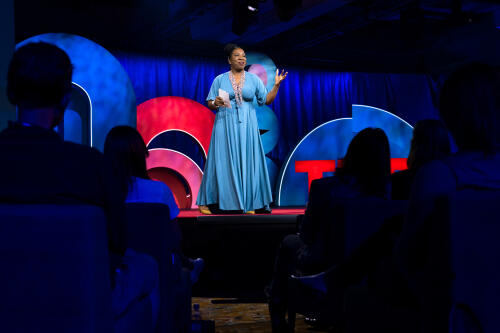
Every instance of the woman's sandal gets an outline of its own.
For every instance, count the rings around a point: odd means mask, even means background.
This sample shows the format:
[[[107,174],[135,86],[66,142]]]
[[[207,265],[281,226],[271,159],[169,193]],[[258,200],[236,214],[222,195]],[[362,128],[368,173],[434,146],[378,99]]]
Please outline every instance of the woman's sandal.
[[[206,206],[200,206],[198,207],[200,212],[201,213],[207,215],[211,215],[212,213],[208,207]]]

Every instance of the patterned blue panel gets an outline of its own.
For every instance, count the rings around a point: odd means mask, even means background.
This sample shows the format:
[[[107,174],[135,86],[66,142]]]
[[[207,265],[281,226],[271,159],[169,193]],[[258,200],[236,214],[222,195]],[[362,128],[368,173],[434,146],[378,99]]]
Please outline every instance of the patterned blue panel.
[[[64,140],[72,142],[82,144],[82,120],[80,116],[76,111],[70,109],[66,109],[64,116]]]
[[[273,110],[267,106],[256,106],[256,112],[258,123],[259,128],[261,131],[261,138],[263,146],[264,151],[266,154],[272,151],[276,145],[279,139],[280,131],[278,120]]]
[[[105,138],[110,129],[117,125],[128,125],[136,128],[136,104],[135,95],[128,75],[115,57],[101,46],[85,38],[75,35],[59,33],[49,33],[32,37],[18,44],[17,47],[30,42],[42,41],[56,45],[65,51],[69,56],[74,67],[73,81],[84,88],[89,95],[92,105],[91,145],[102,151]]]
[[[266,157],[266,163],[268,171],[269,179],[272,190],[275,186],[278,175],[279,170],[276,164],[270,158]]]
[[[280,206],[302,206],[306,204],[308,193],[308,182],[306,173],[295,173],[295,161],[310,160],[336,160],[342,158],[345,154],[349,143],[353,137],[352,118],[342,118],[327,122],[314,129],[305,137],[300,142],[285,161],[277,181],[277,195],[276,204]]]
[[[361,105],[352,105],[352,112],[353,118],[345,118],[333,120],[325,123],[316,128],[304,137],[285,161],[280,172],[277,183],[277,195],[276,204],[280,206],[303,206],[307,201],[308,180],[306,173],[295,173],[295,161],[310,160],[337,160],[343,158],[350,142],[355,134],[367,127],[379,127],[385,131],[389,140],[392,158],[407,158],[409,151],[413,128],[404,120],[382,109]],[[323,176],[329,176],[333,173],[327,172]]]
[[[193,162],[197,164],[200,170],[204,170],[206,158],[203,148],[199,144],[193,137],[184,131],[174,130],[168,130],[154,137],[148,145],[148,149],[162,148],[172,150],[181,153],[190,158]]]
[[[264,68],[267,75],[267,81],[265,85],[268,90],[271,90],[274,85],[275,79],[276,70],[276,66],[270,57],[264,54],[256,52],[246,52],[247,61],[247,65],[251,66],[252,65],[259,65]],[[258,73],[253,73],[256,74]]]
[[[369,106],[355,104],[352,107],[353,129],[356,133],[367,127],[378,127],[384,130],[389,139],[392,158],[405,158],[408,156],[413,132],[412,126],[402,119],[384,110]]]

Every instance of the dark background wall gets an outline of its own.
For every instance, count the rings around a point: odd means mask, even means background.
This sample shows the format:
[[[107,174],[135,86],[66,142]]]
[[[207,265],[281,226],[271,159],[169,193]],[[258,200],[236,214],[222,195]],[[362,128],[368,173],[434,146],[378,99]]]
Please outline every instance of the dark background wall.
[[[14,49],[14,13],[13,0],[5,0],[0,2],[0,130],[4,128],[7,124],[8,120],[13,120],[15,117],[15,109],[9,104],[5,93],[6,87],[6,79],[8,64]]]
[[[500,65],[500,35],[499,2],[494,0],[254,0],[73,0],[15,0],[16,43],[36,34],[48,32],[65,32],[81,35],[95,41],[109,50],[132,52],[162,56],[167,55],[218,57],[222,55],[222,46],[229,41],[237,42],[247,48],[267,54],[283,67],[325,68],[329,70],[392,73],[439,73],[451,70],[456,65],[469,61],[481,61]],[[249,4],[259,9],[253,14],[247,10]]]

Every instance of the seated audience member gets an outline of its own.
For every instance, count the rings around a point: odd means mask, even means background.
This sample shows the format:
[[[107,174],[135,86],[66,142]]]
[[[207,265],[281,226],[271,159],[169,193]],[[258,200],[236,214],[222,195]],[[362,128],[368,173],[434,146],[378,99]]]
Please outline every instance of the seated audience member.
[[[303,222],[298,235],[288,235],[281,243],[276,259],[272,282],[267,290],[273,331],[279,332],[285,330],[287,325],[284,318],[286,310],[287,285],[288,277],[297,270],[303,273],[316,273],[324,270],[333,264],[329,249],[331,248],[328,236],[328,225],[333,213],[330,207],[336,200],[347,199],[353,199],[365,196],[374,196],[384,198],[389,197],[390,161],[390,151],[388,139],[384,131],[378,128],[365,128],[354,137],[349,145],[342,167],[337,170],[334,176],[315,180],[311,184],[308,203]]]
[[[146,159],[149,154],[146,146],[141,136],[136,129],[128,126],[116,126],[110,130],[106,138],[104,148],[104,154],[110,162],[114,174],[120,181],[120,189],[126,198],[126,203],[135,203],[139,202],[148,203],[159,203],[167,205],[170,211],[170,219],[175,222],[174,229],[177,235],[178,243],[178,251],[183,263],[183,267],[191,271],[190,276],[192,284],[196,282],[204,265],[203,259],[199,258],[193,260],[182,255],[181,249],[181,232],[177,225],[175,220],[179,213],[179,209],[176,203],[172,192],[168,186],[162,182],[151,180],[147,174],[146,163]]]
[[[448,332],[448,316],[450,308],[448,289],[441,283],[450,279],[447,262],[438,262],[429,267],[430,257],[446,258],[446,254],[436,252],[444,249],[429,250],[430,223],[440,223],[435,219],[430,219],[437,198],[465,188],[476,188],[488,190],[500,190],[500,85],[498,74],[489,66],[478,64],[465,66],[451,75],[444,84],[441,91],[439,111],[444,122],[451,133],[458,147],[456,154],[431,161],[420,168],[415,178],[411,193],[408,216],[392,252],[392,262],[396,263],[394,270],[397,275],[402,277],[402,283],[392,286],[392,294],[406,292],[407,301],[411,299],[418,310],[431,315],[422,317],[422,332]],[[359,247],[343,264],[316,275],[296,278],[302,283],[324,293],[332,293],[364,277],[357,274],[360,265],[366,266],[364,258],[373,254],[373,248],[380,248],[380,244],[389,244],[384,238],[384,231],[380,231]],[[431,281],[441,281],[438,288],[429,289]],[[433,302],[425,301],[429,292],[434,293]]]
[[[119,178],[122,192],[126,198],[125,202],[136,202],[161,203],[167,205],[170,210],[170,217],[173,221],[179,214],[179,209],[170,188],[162,182],[151,180],[147,174],[146,163],[146,159],[149,154],[146,146],[141,136],[134,128],[127,126],[116,126],[110,130],[106,138],[104,148],[104,155],[109,160],[114,174]]]
[[[444,195],[467,188],[491,190],[500,190],[500,85],[498,73],[492,68],[483,64],[472,64],[463,67],[452,74],[445,82],[441,89],[439,111],[458,148],[458,152],[451,156],[431,162],[421,167],[415,179],[411,194],[408,217],[402,231],[400,239],[395,248],[395,259],[402,273],[408,279],[408,284],[415,294],[421,297],[421,306],[426,307],[432,305],[424,303],[429,280],[446,280],[449,275],[447,262],[439,263],[437,268],[431,275],[427,274],[431,257],[443,258],[440,249],[427,249],[430,226],[428,222],[439,223],[439,220],[429,219],[434,210],[436,199]],[[447,331],[448,308],[447,295],[443,295],[443,304],[432,304],[436,309],[432,311],[435,319],[423,318],[423,331],[434,332]]]
[[[411,188],[415,176],[419,168],[430,161],[442,158],[450,154],[450,144],[447,130],[440,120],[426,119],[418,122],[414,127],[410,150],[407,162],[408,169],[391,174],[392,189],[391,194],[393,200],[409,200]]]
[[[2,159],[0,166],[0,201],[12,203],[63,204],[70,203],[96,205],[102,208],[107,216],[107,229],[112,275],[112,306],[115,317],[123,316],[126,309],[134,300],[146,296],[151,297],[153,303],[157,296],[158,270],[156,262],[152,258],[125,249],[123,243],[123,200],[110,169],[101,153],[94,148],[63,141],[53,129],[63,120],[65,110],[70,100],[73,67],[66,53],[54,45],[41,42],[28,44],[19,48],[14,54],[9,66],[7,82],[7,93],[10,102],[17,107],[18,121],[9,123],[8,128],[0,132],[0,155]],[[153,325],[156,317],[155,311],[153,308]]]

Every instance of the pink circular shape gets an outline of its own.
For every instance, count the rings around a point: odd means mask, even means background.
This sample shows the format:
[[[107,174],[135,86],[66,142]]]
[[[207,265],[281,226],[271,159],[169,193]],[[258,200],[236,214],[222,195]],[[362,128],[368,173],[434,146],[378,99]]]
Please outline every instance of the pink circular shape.
[[[263,81],[265,87],[267,84],[268,79],[266,70],[262,65],[258,64],[252,64],[248,70],[248,72],[250,72],[256,75]]]
[[[137,108],[137,129],[143,138],[146,144],[149,144],[154,137],[168,130],[176,129],[186,132],[195,138],[200,144],[204,150],[206,155],[208,151],[215,115],[211,110],[199,103],[184,97],[169,96],[167,97],[157,97],[140,104]]]
[[[195,163],[185,155],[175,151],[166,149],[159,148],[149,150],[149,156],[146,161],[147,169],[160,168],[168,168],[179,172],[185,179],[189,186],[193,200],[190,208],[197,208],[196,201],[201,183],[203,173]]]

